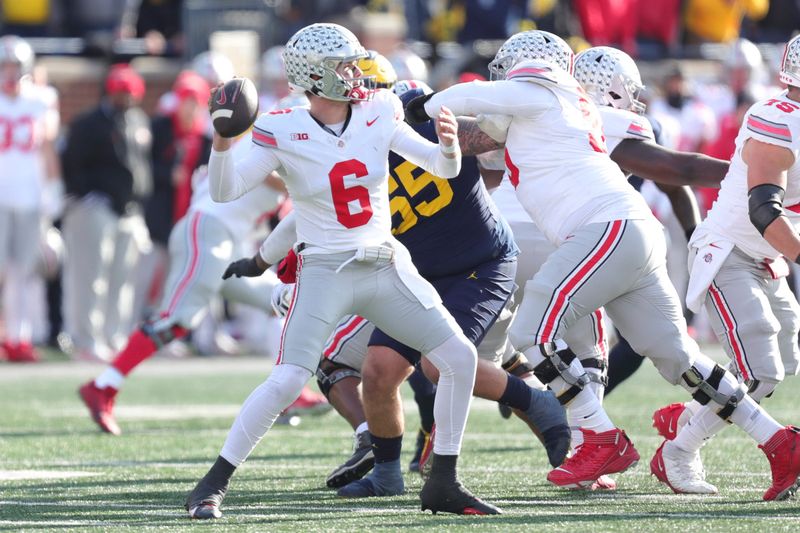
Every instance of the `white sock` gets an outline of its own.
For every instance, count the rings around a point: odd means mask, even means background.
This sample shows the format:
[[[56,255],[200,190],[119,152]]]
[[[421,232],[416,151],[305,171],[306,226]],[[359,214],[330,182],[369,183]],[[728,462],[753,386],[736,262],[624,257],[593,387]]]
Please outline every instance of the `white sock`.
[[[242,464],[273,424],[282,411],[295,401],[312,374],[308,369],[292,364],[280,364],[275,367],[267,380],[257,387],[245,401],[230,430],[220,455],[230,463],[237,467]]]
[[[675,445],[684,450],[691,452],[699,450],[704,441],[712,437],[727,424],[715,414],[723,407],[712,401],[701,407],[680,432],[674,441]],[[766,443],[775,433],[783,428],[762,408],[749,395],[745,395],[736,408],[729,419],[732,423],[738,426],[760,444]],[[718,388],[719,392],[725,395],[731,395],[740,385],[734,376],[727,371],[722,379]],[[699,355],[693,366],[698,369],[705,378],[711,375],[715,363],[704,355]],[[682,379],[681,383],[686,385]]]
[[[588,425],[583,421],[582,417],[587,406],[580,407],[576,410],[573,406],[577,396],[569,406],[567,412],[568,421],[571,429],[572,448],[575,449],[583,443],[583,434],[580,428],[583,427],[598,432],[605,431],[614,427],[604,410],[601,417],[590,416],[588,420]],[[602,405],[604,393],[604,386],[600,383],[592,382],[585,388],[594,395]],[[589,425],[595,425],[605,419],[611,424],[611,428],[605,429],[596,429]],[[599,375],[601,372],[597,369],[586,369],[586,373],[592,373]]]
[[[573,439],[572,443],[573,449],[583,442],[583,436],[580,428],[591,430],[598,433],[615,429],[615,426],[608,416],[599,400],[592,390],[587,387],[578,394],[567,406],[567,416],[572,432]]]
[[[368,423],[365,421],[360,424],[355,430],[355,434],[358,435],[366,431],[368,431]]]
[[[119,390],[124,382],[125,378],[119,370],[112,366],[108,366],[94,381],[95,386],[100,389],[108,387]]]
[[[459,454],[471,402],[475,379],[477,362],[477,353],[473,346],[460,331],[429,352],[426,356],[440,372],[434,406],[434,416],[436,424],[436,438],[434,442],[434,452],[439,455],[455,455]]]

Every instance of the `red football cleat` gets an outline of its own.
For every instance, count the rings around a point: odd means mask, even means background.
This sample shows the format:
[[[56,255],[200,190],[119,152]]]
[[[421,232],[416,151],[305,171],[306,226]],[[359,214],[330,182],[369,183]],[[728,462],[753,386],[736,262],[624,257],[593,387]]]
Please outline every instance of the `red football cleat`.
[[[323,394],[315,392],[305,386],[300,395],[282,414],[284,416],[297,416],[319,414],[329,411],[332,407]]]
[[[37,351],[36,351],[31,343],[25,342],[14,344],[7,344],[6,349],[7,357],[9,362],[16,362],[27,363],[38,362],[40,358]]]
[[[558,486],[569,488],[589,488],[603,475],[622,472],[635,465],[640,458],[638,453],[624,431],[616,428],[605,432],[599,433],[581,428],[584,438],[583,444],[577,448],[575,454],[565,460],[562,465],[550,471],[547,477],[548,481]]]
[[[766,454],[770,464],[772,475],[772,485],[763,495],[764,501],[779,500],[785,500],[795,493],[800,485],[798,478],[800,474],[800,428],[793,426],[788,426],[774,434],[767,443],[758,446]]]
[[[668,440],[674,440],[680,428],[679,423],[679,418],[686,408],[683,403],[673,403],[655,411],[653,415],[653,426],[661,436]]]
[[[90,381],[79,388],[79,394],[90,413],[92,418],[104,432],[114,435],[121,435],[121,430],[117,423],[113,414],[113,410],[115,398],[118,391],[112,387],[98,388],[94,383],[94,381]]]

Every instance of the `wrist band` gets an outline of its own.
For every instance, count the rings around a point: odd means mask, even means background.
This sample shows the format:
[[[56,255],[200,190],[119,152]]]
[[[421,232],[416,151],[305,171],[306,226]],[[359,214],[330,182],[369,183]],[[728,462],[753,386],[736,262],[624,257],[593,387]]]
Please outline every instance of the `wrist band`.
[[[452,145],[448,146],[441,143],[440,144],[440,149],[442,153],[447,154],[451,154],[456,152],[459,150],[459,146],[457,142],[454,142]]]

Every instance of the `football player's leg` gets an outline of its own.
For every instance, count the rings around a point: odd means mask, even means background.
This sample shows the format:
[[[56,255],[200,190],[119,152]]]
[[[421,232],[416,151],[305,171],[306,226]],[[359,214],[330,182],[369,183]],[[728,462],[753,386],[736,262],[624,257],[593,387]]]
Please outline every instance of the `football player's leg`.
[[[673,384],[682,384],[702,406],[678,436],[680,442],[665,442],[651,462],[651,471],[674,490],[680,492],[715,493],[717,488],[705,482],[703,469],[699,457],[699,449],[706,438],[723,427],[725,419],[738,425],[765,449],[796,444],[795,433],[782,427],[759,406],[746,392],[746,388],[730,373],[699,352],[697,345],[688,335],[677,295],[662,265],[651,273],[636,290],[609,304],[607,308],[616,325],[636,350],[650,358],[663,377]],[[795,483],[800,469],[799,456],[778,475],[773,474],[773,487],[787,485],[776,492],[781,493]],[[731,308],[724,308],[729,318]]]
[[[36,210],[29,211],[17,211],[13,213],[11,229],[11,243],[9,260],[6,264],[6,274],[3,306],[7,341],[12,346],[9,356],[9,361],[32,362],[39,359],[32,345],[32,315],[33,308],[27,289],[35,274],[35,267],[39,252],[40,234],[40,215]]]
[[[405,348],[412,358],[419,355],[376,330],[371,337],[367,357],[362,368],[362,388],[364,399],[364,407],[375,461],[374,470],[367,476],[341,488],[337,494],[344,497],[388,496],[402,494],[404,489],[400,459],[404,422],[400,391],[400,386],[413,371],[413,365],[405,356],[400,354],[395,348]]]
[[[620,335],[617,343],[611,350],[609,356],[608,384],[605,389],[605,394],[607,395],[620,384],[636,372],[644,360],[644,357],[633,350],[627,340]]]
[[[366,356],[368,339],[375,327],[365,319],[356,315],[349,315],[340,321],[326,343],[323,353],[323,357],[316,372],[318,387],[340,415],[348,421],[354,430],[354,447],[352,455],[346,461],[331,472],[326,479],[326,485],[331,488],[339,488],[366,475],[374,467],[374,456],[360,392],[358,388],[361,382],[361,371]]]
[[[109,209],[84,199],[76,202],[67,208],[63,218],[63,235],[67,252],[63,271],[64,291],[64,318],[66,332],[70,335],[78,356],[107,357],[107,347],[94,328],[95,320],[100,311],[99,306],[104,288],[101,279],[104,268],[103,251],[103,243],[107,242],[107,236],[112,230],[114,218]]]
[[[300,256],[298,266],[298,279],[295,285],[293,301],[286,318],[278,361],[267,380],[257,387],[245,401],[230,430],[217,461],[189,495],[185,506],[191,517],[204,519],[220,517],[221,513],[219,509],[234,470],[243,463],[283,410],[297,398],[308,380],[317,369],[325,340],[340,317],[347,313],[353,305],[353,286],[358,280],[348,273],[335,274],[335,269],[344,259],[338,254],[334,256]]]
[[[114,238],[113,256],[107,276],[106,310],[104,314],[103,329],[104,336],[109,342],[112,349],[119,349],[135,324],[134,315],[136,269],[140,256],[140,250],[145,242],[149,246],[149,233],[143,219],[140,215],[128,215],[120,218]]]
[[[426,448],[430,443],[431,433],[434,426],[434,418],[433,409],[435,401],[436,389],[436,385],[427,378],[421,368],[417,366],[414,371],[408,379],[408,382],[414,394],[414,400],[417,405],[420,418],[420,427],[417,433],[417,438],[415,451],[409,466],[409,471],[416,472],[420,472],[420,461]]]
[[[423,509],[457,513],[496,514],[498,510],[476,498],[460,485],[457,478],[456,465],[472,396],[477,358],[475,349],[446,310],[438,300],[435,289],[417,274],[413,266],[401,257],[396,268],[385,270],[378,289],[382,296],[361,313],[392,338],[426,355],[438,369],[440,376],[434,407],[437,430],[431,476],[420,493]]]
[[[581,357],[588,360],[600,355],[602,351],[596,339],[596,326],[590,316],[607,302],[626,292],[639,274],[642,264],[646,262],[649,252],[634,221],[616,221],[604,224],[590,224],[580,229],[551,255],[533,279],[526,284],[525,295],[510,333],[512,343],[534,365],[538,379],[550,386],[572,415],[589,446],[581,446],[576,454],[547,477],[550,481],[562,486],[575,487],[589,486],[601,475],[623,471],[638,461],[638,455],[623,432],[615,427],[604,410],[593,383],[596,377],[582,365]],[[569,343],[576,346],[582,341],[587,349],[578,348],[579,354],[567,349],[565,341],[566,332],[572,332]],[[585,460],[590,450],[596,456],[590,461]]]
[[[149,358],[162,347],[174,340],[184,337],[199,324],[207,310],[208,303],[217,292],[222,282],[221,276],[229,261],[233,246],[226,229],[212,217],[196,215],[190,219],[182,219],[174,228],[169,241],[170,265],[163,299],[156,317],[143,323],[129,337],[123,348],[104,371],[95,379],[83,385],[79,391],[94,420],[104,431],[118,435],[121,431],[113,416],[113,408],[116,396],[128,375],[140,364]]]

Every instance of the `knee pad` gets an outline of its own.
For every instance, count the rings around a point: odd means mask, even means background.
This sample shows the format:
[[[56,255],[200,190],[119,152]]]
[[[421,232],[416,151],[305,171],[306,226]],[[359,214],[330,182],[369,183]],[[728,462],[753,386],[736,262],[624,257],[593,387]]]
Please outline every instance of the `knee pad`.
[[[540,345],[541,354],[545,357],[543,361],[534,367],[534,374],[543,384],[549,384],[557,378],[561,377],[568,386],[562,393],[556,393],[561,404],[565,405],[573,399],[591,382],[591,378],[586,372],[578,373],[571,363],[578,357],[568,348],[557,352],[555,343],[551,342]]]
[[[597,372],[586,372],[591,382],[595,383],[603,387],[606,387],[608,383],[608,362],[600,356],[594,356],[586,359],[581,359],[581,363],[584,369],[593,369]]]
[[[153,341],[157,349],[159,349],[168,344],[173,340],[183,338],[188,334],[189,330],[181,326],[177,325],[159,326],[158,321],[149,320],[141,326],[141,330]]]
[[[521,352],[515,352],[509,360],[502,364],[503,370],[510,374],[521,378],[531,373],[535,373],[535,368]]]
[[[695,389],[692,397],[702,405],[706,405],[712,401],[722,408],[716,414],[721,418],[727,422],[738,405],[748,392],[744,385],[740,385],[729,395],[720,392],[719,389],[720,384],[726,372],[720,365],[714,365],[710,375],[706,380],[694,365],[681,376],[685,382],[690,388]]]
[[[361,380],[361,375],[359,371],[351,367],[330,361],[326,359],[322,361],[316,371],[317,382],[321,391],[327,398],[332,387],[338,382],[346,378],[351,377]]]

